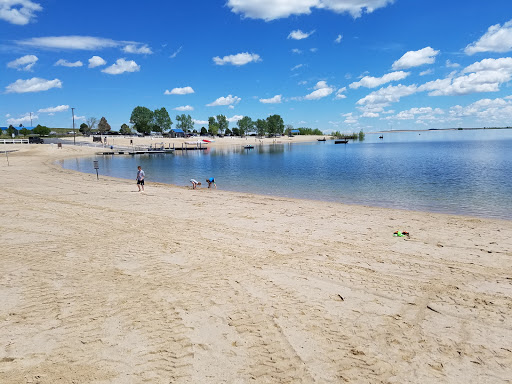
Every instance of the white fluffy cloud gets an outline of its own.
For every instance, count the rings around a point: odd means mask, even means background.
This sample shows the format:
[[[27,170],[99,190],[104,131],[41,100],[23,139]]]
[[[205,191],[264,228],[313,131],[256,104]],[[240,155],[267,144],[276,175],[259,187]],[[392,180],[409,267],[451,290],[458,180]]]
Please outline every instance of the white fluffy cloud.
[[[435,62],[435,58],[439,53],[439,52],[430,47],[426,47],[417,51],[411,51],[407,52],[399,59],[393,63],[392,68],[393,70],[406,69],[420,66],[426,64],[432,64]]]
[[[82,67],[83,65],[84,64],[80,61],[72,62],[68,62],[68,61],[64,59],[60,59],[53,65],[55,66],[74,67]]]
[[[378,110],[382,110],[382,108],[396,102],[400,101],[400,98],[411,95],[419,91],[416,85],[405,86],[405,85],[400,84],[396,86],[389,85],[387,88],[382,88],[369,94],[365,97],[357,101],[357,105],[371,105],[377,108],[373,111]]]
[[[452,63],[451,60],[446,60],[446,63],[445,64],[447,68],[456,68],[460,67],[460,64],[456,63]]]
[[[388,116],[383,120],[410,120],[419,118],[422,120],[432,120],[436,119],[438,115],[443,115],[444,111],[440,108],[422,107],[418,108],[416,107],[408,110],[402,111],[394,115]]]
[[[87,50],[93,50],[105,48],[115,47],[119,46],[119,42],[110,39],[86,36],[52,36],[48,37],[41,37],[18,41],[17,43],[21,45],[30,46],[41,48],[62,49]]]
[[[123,51],[127,53],[138,54],[151,54],[153,53],[151,49],[151,48],[146,45],[142,45],[128,44],[123,49]]]
[[[334,41],[334,42],[338,44],[341,43],[342,37],[342,36],[340,33]]]
[[[396,71],[384,75],[384,76],[377,78],[378,77],[367,76],[363,77],[360,81],[351,83],[349,87],[353,89],[358,89],[359,87],[374,88],[382,85],[392,81],[398,81],[404,79],[411,74],[408,72],[400,71]]]
[[[195,124],[202,125],[207,125],[208,123],[208,121],[206,120],[199,120],[193,119],[193,123]]]
[[[305,100],[315,100],[323,98],[333,93],[335,89],[327,84],[325,81],[319,81],[315,86],[315,91],[312,92],[304,97]]]
[[[344,123],[347,124],[357,124],[358,122],[358,117],[353,115],[353,113],[351,112],[349,113],[344,114],[341,116],[345,117]]]
[[[205,105],[208,106],[226,106],[238,104],[241,100],[241,98],[236,96],[229,95],[226,97],[221,97],[217,99],[213,102],[209,104]]]
[[[300,40],[305,39],[312,35],[315,31],[314,30],[308,33],[303,32],[299,29],[300,30],[295,30],[291,32],[290,33],[287,38],[289,39]]]
[[[347,97],[344,93],[347,89],[348,88],[344,87],[337,90],[335,99],[345,99]]]
[[[265,99],[259,99],[260,102],[266,104],[272,104],[281,103],[282,101],[282,95],[275,95],[274,97]]]
[[[487,31],[479,40],[468,45],[465,49],[465,54],[472,55],[481,52],[507,52],[512,50],[512,19],[503,25],[497,24],[489,27]]]
[[[500,85],[509,82],[512,78],[512,58],[508,58],[490,59],[486,59],[475,63],[467,67],[463,70],[461,75],[452,74],[446,78],[433,81],[424,84],[419,87],[419,91],[428,91],[430,96],[443,96],[464,95],[472,93],[485,92],[496,92],[500,90]]]
[[[173,109],[175,110],[180,111],[192,111],[195,109],[192,106],[188,105],[184,106],[180,106]]]
[[[173,88],[171,91],[167,90],[163,93],[166,95],[180,95],[193,94],[194,92],[193,88],[189,86],[185,87],[179,88]]]
[[[150,47],[143,43],[128,41],[118,41],[111,39],[98,37],[71,35],[69,36],[51,36],[32,38],[15,42],[20,45],[33,47],[37,48],[57,50],[98,50],[108,48],[121,48],[125,53],[140,54],[151,54],[153,53]]]
[[[222,58],[218,57],[214,57],[213,60],[217,65],[222,65],[229,64],[237,66],[241,66],[247,64],[251,62],[257,62],[261,61],[260,55],[244,52],[246,53],[241,53],[234,55],[225,56]]]
[[[475,118],[484,122],[495,121],[501,121],[507,124],[512,118],[512,101],[506,98],[489,99],[485,98],[477,101],[465,107],[458,105],[451,108],[448,113],[453,118],[457,118],[470,117]]]
[[[34,55],[25,55],[8,63],[7,66],[9,68],[13,68],[18,70],[21,71],[21,70],[26,71],[31,71],[33,66],[35,65],[38,60],[38,57]]]
[[[60,105],[60,106],[44,108],[37,111],[40,113],[50,113],[63,112],[68,110],[69,109],[69,105]]]
[[[10,118],[6,121],[8,125],[19,126],[19,124],[29,124],[35,120],[38,120],[38,115],[27,113],[22,116],[18,118]]]
[[[236,122],[242,119],[244,117],[241,115],[235,115],[230,118],[227,118],[227,121],[231,123]]]
[[[123,58],[116,60],[116,63],[102,70],[102,72],[109,74],[116,75],[121,74],[127,72],[136,72],[140,70],[140,66],[136,64],[136,62],[132,60],[128,61]]]
[[[338,13],[349,13],[355,18],[360,17],[363,12],[370,13],[379,8],[385,7],[393,2],[393,0],[268,0],[264,1],[258,0],[228,0],[227,6],[231,8],[232,12],[240,14],[244,17],[256,19],[263,19],[267,21],[288,17],[294,15],[310,14],[313,8],[330,10]]]
[[[4,20],[10,23],[18,25],[25,25],[32,21],[35,17],[35,13],[43,9],[39,4],[34,2],[30,0],[0,0],[0,20]]]
[[[94,68],[96,67],[105,65],[107,63],[104,59],[99,56],[92,56],[88,61],[89,63],[88,67],[90,68]]]
[[[48,90],[52,88],[62,88],[62,83],[59,79],[49,80],[35,77],[30,79],[24,80],[20,79],[6,87],[6,93],[20,93],[37,92],[44,91]]]

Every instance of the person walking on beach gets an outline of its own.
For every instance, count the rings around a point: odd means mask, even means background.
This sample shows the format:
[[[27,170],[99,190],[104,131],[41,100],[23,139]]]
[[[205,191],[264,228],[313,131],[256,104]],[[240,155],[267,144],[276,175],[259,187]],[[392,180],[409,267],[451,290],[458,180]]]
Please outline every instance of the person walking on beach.
[[[215,180],[212,176],[211,178],[206,179],[206,181],[208,184],[208,188],[211,188],[212,183],[215,189],[217,188],[216,185]]]
[[[193,189],[197,189],[197,186],[202,184],[200,183],[202,182],[198,182],[198,181],[194,179],[190,179],[191,184],[192,182],[192,187]]]
[[[136,176],[137,185],[140,193],[141,190],[144,191],[144,185],[145,173],[142,169],[141,166],[138,166],[137,177]]]

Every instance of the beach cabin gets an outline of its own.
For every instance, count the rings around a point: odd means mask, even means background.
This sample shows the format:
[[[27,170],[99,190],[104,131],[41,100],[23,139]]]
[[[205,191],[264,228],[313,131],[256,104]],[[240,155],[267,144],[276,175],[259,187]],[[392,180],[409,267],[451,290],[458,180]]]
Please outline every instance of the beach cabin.
[[[185,137],[185,133],[182,129],[176,128],[172,128],[170,131],[170,137],[173,138],[177,138],[181,137],[181,138]]]

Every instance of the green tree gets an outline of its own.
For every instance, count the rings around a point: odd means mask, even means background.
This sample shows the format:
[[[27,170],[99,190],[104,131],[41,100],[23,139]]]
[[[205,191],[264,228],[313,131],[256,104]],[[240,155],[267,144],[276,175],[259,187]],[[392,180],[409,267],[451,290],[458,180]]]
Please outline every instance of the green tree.
[[[193,130],[193,121],[191,116],[189,115],[182,114],[176,116],[177,123],[176,127],[181,129],[186,133]]]
[[[7,133],[9,137],[12,137],[13,133],[16,136],[18,134],[18,130],[16,129],[11,125],[10,125],[7,130]]]
[[[51,129],[45,126],[42,126],[39,124],[31,131],[35,134],[37,134],[41,136],[47,136],[50,134],[51,130]]]
[[[236,136],[240,136],[240,129],[238,127],[234,127],[232,133],[233,131],[233,135]]]
[[[28,135],[30,132],[27,128],[23,128],[19,130],[19,134],[20,133],[24,136]]]
[[[240,132],[240,136],[243,136],[254,129],[255,124],[250,117],[246,116],[245,115],[242,119],[237,122],[237,126],[238,126]]]
[[[226,116],[225,116],[221,114],[216,116],[217,120],[217,124],[220,132],[221,134],[229,127],[229,123],[227,120]]]
[[[218,133],[219,128],[218,124],[215,119],[215,117],[209,117],[208,120],[208,133],[212,134],[213,135],[217,135]]]
[[[133,109],[130,119],[130,123],[134,124],[134,128],[140,133],[144,135],[149,135],[151,132],[151,126],[153,119],[153,112],[149,109],[145,107],[138,106]]]
[[[173,123],[165,107],[160,108],[162,109],[156,109],[153,113],[153,125],[152,130],[158,132],[162,132],[170,130]]]
[[[232,132],[228,127],[225,132],[225,135],[232,135],[233,132]]]
[[[82,123],[79,128],[79,132],[86,136],[90,135],[91,131],[89,127],[86,123]]]
[[[202,135],[206,135],[208,131],[207,130],[205,127],[202,127],[200,131],[201,136]]]
[[[131,132],[131,128],[126,124],[125,123],[121,125],[120,130],[120,134],[125,135],[129,135],[133,132]]]
[[[268,132],[273,135],[282,134],[284,129],[284,124],[283,120],[280,115],[272,115],[267,118],[268,128]]]
[[[105,133],[110,131],[111,130],[111,126],[108,123],[105,117],[102,117],[100,120],[99,124],[98,122],[98,132],[101,134],[105,134]]]
[[[267,120],[259,119],[257,119],[256,124],[257,134],[260,136],[265,136],[268,131],[268,124]]]
[[[363,131],[364,130],[361,130],[358,135],[358,137],[359,141],[363,141],[365,139],[365,135]]]

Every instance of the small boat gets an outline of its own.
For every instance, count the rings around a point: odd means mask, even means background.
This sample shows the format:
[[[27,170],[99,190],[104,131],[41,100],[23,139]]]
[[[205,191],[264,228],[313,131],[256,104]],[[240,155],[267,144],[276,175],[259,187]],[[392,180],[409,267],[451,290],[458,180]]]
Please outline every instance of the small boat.
[[[380,138],[378,139],[383,139],[383,135],[382,135],[378,137]]]
[[[197,140],[199,141],[185,141],[185,144],[190,145],[200,145],[205,144],[207,143]]]
[[[252,149],[255,147],[252,145],[246,145],[245,144],[244,149]]]
[[[326,141],[326,138],[325,137],[321,139],[317,139],[317,141],[324,142]]]
[[[213,140],[203,139],[202,141],[206,143],[211,143],[216,141],[214,140]]]
[[[348,140],[335,140],[334,144],[347,144],[348,142]]]

